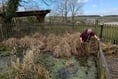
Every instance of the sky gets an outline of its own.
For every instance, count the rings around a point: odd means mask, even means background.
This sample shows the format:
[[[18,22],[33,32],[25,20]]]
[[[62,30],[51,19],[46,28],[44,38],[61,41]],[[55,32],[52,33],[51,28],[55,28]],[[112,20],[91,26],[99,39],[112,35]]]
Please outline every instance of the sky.
[[[109,15],[118,15],[118,0],[78,0],[79,4],[80,2],[85,4],[84,5],[82,8],[82,14],[85,15],[102,15],[100,16]],[[40,8],[47,9],[52,9],[56,6],[54,5],[59,3],[57,2],[53,2],[53,4],[51,3],[48,4],[50,5],[45,5],[45,4],[40,2],[39,4],[39,0],[33,0],[35,1],[37,5],[44,5],[39,7],[42,7]],[[24,8],[22,7],[20,7],[19,10],[20,11],[24,10]]]
[[[86,0],[86,2],[83,8],[84,13],[87,14],[91,14],[104,15],[118,15],[118,0]]]

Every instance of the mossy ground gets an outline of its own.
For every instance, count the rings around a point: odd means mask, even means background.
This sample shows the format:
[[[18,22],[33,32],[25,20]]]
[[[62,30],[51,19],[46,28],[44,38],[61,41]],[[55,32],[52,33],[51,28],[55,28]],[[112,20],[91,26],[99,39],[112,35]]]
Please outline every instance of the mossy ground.
[[[11,54],[11,52],[13,48],[5,46],[0,46],[0,55],[1,57],[6,56],[12,55]]]
[[[97,74],[95,62],[93,57],[89,57],[87,58],[85,57],[77,58],[73,56],[71,57],[60,58],[56,58],[49,53],[41,53],[39,59],[40,63],[44,65],[48,70],[50,75],[50,79],[97,79]]]
[[[50,75],[49,79],[97,79],[97,71],[96,64],[94,60],[94,57],[78,57],[80,58],[73,56],[69,57],[57,58],[53,56],[50,52],[42,52],[44,53],[40,53],[39,57],[39,61],[36,63],[39,63],[43,65],[48,71],[49,73],[49,77]],[[3,73],[1,74],[0,75],[0,79],[4,79],[9,76],[7,75],[9,74],[4,73],[6,74]]]

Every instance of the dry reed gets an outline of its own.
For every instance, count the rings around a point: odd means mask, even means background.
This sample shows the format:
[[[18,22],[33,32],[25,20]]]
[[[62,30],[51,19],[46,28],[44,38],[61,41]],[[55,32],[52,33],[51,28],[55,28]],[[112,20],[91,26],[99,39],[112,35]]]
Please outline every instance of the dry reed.
[[[9,74],[11,75],[10,78],[19,79],[49,79],[49,74],[47,70],[40,64],[38,59],[39,55],[41,49],[43,48],[43,50],[47,51],[51,51],[52,54],[56,57],[71,57],[69,56],[74,55],[79,56],[84,55],[88,53],[83,53],[82,49],[83,50],[84,50],[81,45],[80,40],[79,38],[80,34],[79,32],[74,32],[76,33],[66,33],[62,35],[58,35],[58,36],[54,34],[50,34],[46,37],[47,36],[43,36],[39,34],[37,34],[30,36],[26,36],[22,38],[19,39],[15,38],[11,38],[2,42],[2,44],[6,46],[13,47],[27,48],[30,49],[26,51],[23,59],[21,63],[18,57],[15,62],[14,60],[12,63],[12,67],[13,71]],[[67,63],[67,65],[70,64],[72,63]]]
[[[44,48],[44,44],[40,39],[27,36],[24,37],[19,39],[15,38],[11,38],[2,42],[1,44],[6,46],[13,47],[25,48],[29,48],[33,46],[35,46],[39,48],[39,49]]]
[[[76,55],[80,56],[84,54],[87,54],[82,50],[84,50],[81,45],[80,40],[79,38],[80,34],[79,32],[74,32],[76,33],[65,33],[61,35],[49,34],[46,38],[46,36],[39,34],[41,33],[37,33],[34,35],[30,36],[26,36],[22,38],[19,39],[13,38],[7,40],[2,42],[2,44],[10,46],[11,46],[15,47],[14,46],[23,48],[27,48],[32,49],[30,48],[36,47],[38,49],[42,49],[46,51],[50,51],[52,52],[54,56],[59,57],[61,57],[68,56],[68,57],[72,55]],[[37,51],[36,49],[35,51]]]
[[[45,50],[49,51],[53,51],[54,47],[55,46],[59,43],[60,39],[60,36],[57,36],[53,34],[49,34],[45,40],[46,45]]]
[[[70,57],[71,55],[71,48],[69,44],[63,39],[62,39],[59,44],[54,47],[54,49],[53,53],[55,57],[64,57],[65,56]]]
[[[39,65],[38,61],[39,53],[41,52],[37,52],[35,51],[35,52],[32,50],[28,50],[27,52],[26,50],[26,55],[24,57],[22,62],[21,63],[17,57],[17,60],[13,62],[12,61],[12,66],[13,72],[11,73],[12,77],[14,77],[16,79],[49,79],[49,75],[47,70],[40,64]],[[33,49],[35,50],[37,49]]]
[[[80,38],[79,40],[80,33],[76,33],[70,34],[71,33],[67,33],[60,37],[62,39],[60,39],[58,44],[55,46],[54,45],[54,50],[53,51],[55,52],[53,52],[56,57],[59,57],[68,56],[68,57],[72,55],[72,54],[76,55],[80,55],[82,53],[80,51],[82,50],[79,50],[81,45],[80,44]]]

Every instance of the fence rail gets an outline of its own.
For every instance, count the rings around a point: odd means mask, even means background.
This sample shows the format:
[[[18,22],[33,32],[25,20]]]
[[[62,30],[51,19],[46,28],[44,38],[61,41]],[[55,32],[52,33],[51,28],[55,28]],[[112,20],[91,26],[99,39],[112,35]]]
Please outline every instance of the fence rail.
[[[98,65],[99,69],[98,67],[99,71],[99,79],[112,79],[108,66],[108,64],[107,63],[104,55],[101,47],[100,43],[99,41],[99,45],[98,58]]]

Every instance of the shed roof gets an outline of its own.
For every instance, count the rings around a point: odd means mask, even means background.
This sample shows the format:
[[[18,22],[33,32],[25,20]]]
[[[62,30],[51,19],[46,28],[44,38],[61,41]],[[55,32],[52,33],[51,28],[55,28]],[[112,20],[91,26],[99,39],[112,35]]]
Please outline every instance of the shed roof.
[[[26,11],[16,12],[15,17],[21,17],[26,16],[30,16],[43,15],[44,13],[44,15],[51,12],[49,11],[51,10],[36,10],[34,11]],[[0,16],[2,16],[2,13],[0,13]]]

